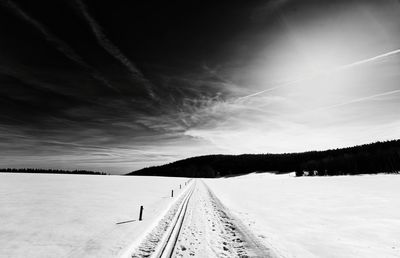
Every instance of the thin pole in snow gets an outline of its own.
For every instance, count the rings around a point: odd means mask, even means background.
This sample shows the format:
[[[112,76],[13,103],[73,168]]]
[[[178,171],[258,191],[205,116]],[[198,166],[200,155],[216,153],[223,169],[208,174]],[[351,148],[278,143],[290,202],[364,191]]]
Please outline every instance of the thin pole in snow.
[[[143,210],[143,206],[140,206],[140,212],[139,217],[139,221],[142,221]]]
[[[173,189],[172,191],[171,189],[171,197],[173,197],[174,193]]]

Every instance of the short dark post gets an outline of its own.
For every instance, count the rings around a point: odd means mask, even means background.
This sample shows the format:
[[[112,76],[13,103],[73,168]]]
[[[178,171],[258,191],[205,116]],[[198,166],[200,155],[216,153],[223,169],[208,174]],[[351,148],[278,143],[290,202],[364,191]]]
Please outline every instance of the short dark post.
[[[142,221],[143,207],[144,206],[140,206],[140,212],[139,217],[139,221]]]
[[[180,185],[180,190],[181,188],[181,183]]]
[[[174,193],[173,189],[172,191],[171,189],[171,197],[173,197]]]

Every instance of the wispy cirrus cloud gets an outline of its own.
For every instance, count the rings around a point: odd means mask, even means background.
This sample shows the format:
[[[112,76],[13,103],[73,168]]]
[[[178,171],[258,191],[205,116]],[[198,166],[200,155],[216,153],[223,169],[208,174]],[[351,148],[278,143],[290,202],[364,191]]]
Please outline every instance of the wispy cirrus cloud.
[[[52,33],[42,24],[31,16],[15,3],[10,0],[2,0],[3,5],[5,6],[15,13],[15,14],[28,23],[44,36],[46,40],[69,59],[90,73],[95,80],[99,81],[103,85],[115,91],[119,92],[120,91],[116,88],[93,67],[89,64],[84,61],[81,56],[74,51],[67,43],[60,39]]]
[[[136,80],[140,81],[142,86],[143,85],[146,87],[148,92],[151,97],[155,98],[155,94],[150,82],[145,78],[143,74],[127,56],[107,37],[102,28],[92,15],[89,12],[86,5],[84,4],[83,0],[76,0],[76,4],[82,15],[87,22],[101,47],[109,53],[113,57],[121,63],[124,67],[130,71],[132,77]]]
[[[331,75],[339,72],[345,70],[372,62],[392,56],[400,53],[400,48],[395,50],[391,51],[368,58],[353,62],[348,64],[342,65],[332,69],[313,73],[297,79],[283,83],[261,91],[246,95],[238,98],[237,100],[242,100],[253,97],[284,87],[288,87],[317,78],[318,77],[327,75]],[[382,93],[385,94],[387,93]]]
[[[19,0],[1,1],[6,10],[0,9],[0,120],[0,162],[5,166],[25,166],[93,169],[120,173],[198,155],[222,153],[255,153],[299,151],[340,147],[400,137],[397,111],[399,107],[399,52],[400,38],[398,34],[400,8],[389,0],[379,2],[366,0],[348,1],[271,1],[267,3],[256,1],[198,1],[189,5],[185,2],[139,1],[108,2],[77,0],[70,2],[23,3]]]

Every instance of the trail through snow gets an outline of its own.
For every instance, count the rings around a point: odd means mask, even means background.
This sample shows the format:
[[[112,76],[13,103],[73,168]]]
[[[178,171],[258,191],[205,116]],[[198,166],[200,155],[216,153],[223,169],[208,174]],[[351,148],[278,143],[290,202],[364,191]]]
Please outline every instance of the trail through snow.
[[[186,214],[181,233],[174,251],[174,256],[179,257],[190,257],[192,256],[199,257],[274,257],[270,250],[263,246],[251,232],[246,229],[238,220],[232,217],[229,212],[203,182],[199,180],[197,186],[193,195],[189,202],[188,212]]]
[[[255,235],[246,228],[240,221],[233,217],[230,213],[204,183],[200,180],[194,181],[194,190],[189,200],[186,211],[175,246],[172,252],[172,257],[262,257],[266,258],[273,257],[277,257],[273,252],[262,244]],[[141,246],[145,246],[149,250],[156,249],[156,246],[164,244],[160,241],[154,241],[154,237],[149,236]],[[144,252],[139,247],[139,252],[134,254],[133,257],[146,256],[154,256],[154,253]],[[155,229],[155,233],[160,230],[167,231],[164,226],[158,226],[159,230]],[[173,212],[178,212],[176,208],[172,208]],[[159,225],[165,225],[165,219]]]

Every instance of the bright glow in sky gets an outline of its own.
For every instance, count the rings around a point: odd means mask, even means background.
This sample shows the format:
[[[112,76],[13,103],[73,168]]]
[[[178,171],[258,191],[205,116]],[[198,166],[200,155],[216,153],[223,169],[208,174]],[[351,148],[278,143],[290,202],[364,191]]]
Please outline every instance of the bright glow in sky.
[[[303,1],[287,0],[265,1],[191,1],[189,5],[181,1],[129,1],[108,3],[80,0],[73,3],[31,3],[14,0],[0,5],[0,82],[0,162],[3,167],[31,167],[98,170],[121,173],[199,155],[222,154],[296,152],[336,148],[400,138],[400,2],[396,0],[313,0]]]
[[[400,137],[400,119],[398,112],[400,101],[400,49],[399,22],[394,21],[400,14],[399,4],[372,5],[361,4],[338,6],[332,13],[309,11],[281,15],[283,28],[277,36],[275,42],[265,42],[266,47],[248,68],[246,77],[253,87],[248,90],[249,94],[241,97],[231,103],[220,104],[216,112],[223,112],[227,117],[224,121],[188,130],[186,134],[202,138],[219,147],[233,153],[253,152],[283,152],[316,150],[341,147]]]

